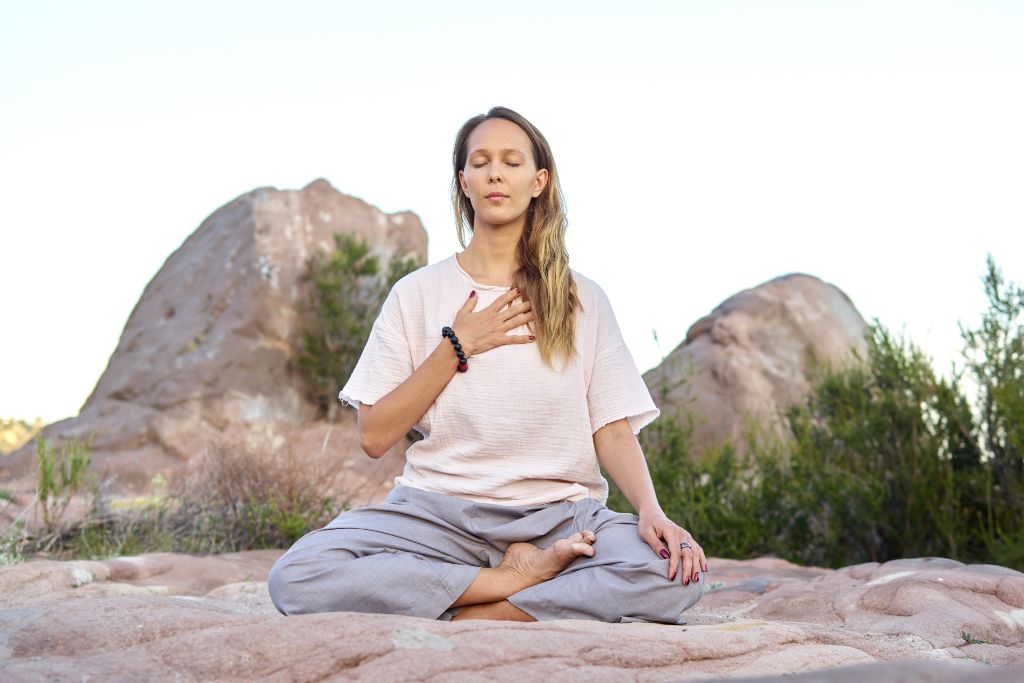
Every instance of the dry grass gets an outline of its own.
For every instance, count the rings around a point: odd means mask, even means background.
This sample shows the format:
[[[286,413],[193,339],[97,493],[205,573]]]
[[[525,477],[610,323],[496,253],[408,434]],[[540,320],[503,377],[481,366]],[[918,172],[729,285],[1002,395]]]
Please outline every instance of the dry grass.
[[[92,511],[82,519],[45,532],[32,534],[19,527],[6,538],[0,551],[11,557],[39,556],[62,558],[98,558],[152,552],[218,553],[263,548],[287,547],[308,531],[323,526],[345,508],[331,493],[330,485],[337,471],[328,460],[303,453],[292,445],[297,442],[291,433],[262,433],[251,431],[222,437],[210,443],[196,465],[166,494],[138,500],[126,508],[100,495]]]

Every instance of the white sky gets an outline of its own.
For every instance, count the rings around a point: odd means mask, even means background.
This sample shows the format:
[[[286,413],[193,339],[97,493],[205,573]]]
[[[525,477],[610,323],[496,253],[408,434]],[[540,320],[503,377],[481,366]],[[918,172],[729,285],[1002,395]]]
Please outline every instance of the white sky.
[[[516,109],[538,124],[553,146],[567,197],[571,265],[605,287],[640,370],[649,369],[681,341],[688,326],[730,295],[778,275],[801,270],[843,288],[865,317],[905,331],[945,368],[959,349],[957,321],[972,322],[984,307],[980,278],[990,252],[1012,280],[1024,282],[1024,3],[1011,1],[691,2],[519,2],[501,5],[472,2],[179,2],[0,2],[0,291],[6,315],[0,338],[0,417],[57,419],[76,414],[102,372],[136,301],[169,254],[215,209],[257,186],[297,189],[318,177],[387,211],[411,209],[420,215],[429,233],[429,260],[434,263],[458,249],[448,203],[449,161],[454,133],[465,119],[497,103]]]

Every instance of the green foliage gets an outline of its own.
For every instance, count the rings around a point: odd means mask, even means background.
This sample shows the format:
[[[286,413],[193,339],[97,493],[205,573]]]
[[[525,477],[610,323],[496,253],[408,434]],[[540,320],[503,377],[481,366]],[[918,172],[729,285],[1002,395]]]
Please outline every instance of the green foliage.
[[[383,302],[395,282],[419,266],[415,259],[392,258],[383,272],[378,256],[372,253],[366,241],[348,234],[335,233],[335,250],[329,254],[317,253],[309,262],[310,296],[306,306],[307,325],[302,331],[302,345],[296,363],[310,380],[323,413],[329,421],[333,421],[338,407],[337,392],[354,368]]]
[[[989,306],[976,330],[961,326],[961,334],[965,342],[963,354],[965,369],[979,389],[975,404],[981,436],[979,444],[986,458],[986,472],[991,478],[984,481],[984,493],[991,496],[992,517],[988,522],[989,542],[995,555],[1019,566],[1024,564],[1024,534],[1020,521],[1024,514],[1024,391],[1024,288],[1007,282],[990,256],[983,282]]]
[[[92,492],[88,490],[93,480],[87,471],[91,461],[91,437],[86,441],[72,439],[57,452],[52,449],[44,437],[38,436],[37,441],[37,504],[46,530],[51,533],[60,522],[71,500],[76,496],[88,495]]]
[[[938,556],[1024,568],[1024,448],[1024,337],[1021,318],[1024,291],[1004,281],[990,258],[984,285],[990,304],[978,330],[963,329],[965,366],[979,391],[976,402],[967,397],[961,372],[946,380],[935,373],[928,358],[910,340],[891,333],[877,321],[869,328],[867,359],[843,368],[818,367],[812,371],[813,390],[804,402],[785,411],[782,435],[755,425],[747,432],[741,457],[733,444],[723,444],[694,463],[692,437],[694,416],[688,411],[681,420],[666,415],[640,435],[658,497],[667,515],[689,529],[709,553],[730,558],[773,554],[799,563],[836,566],[914,556]],[[612,487],[608,505],[615,509],[631,509],[620,491]]]
[[[149,552],[221,553],[252,549],[288,547],[307,532],[328,522],[345,507],[329,493],[332,470],[329,459],[318,459],[291,449],[292,439],[253,438],[242,441],[224,440],[212,443],[196,472],[168,495],[145,500],[129,509],[113,509],[100,498],[89,515],[71,523],[58,524],[37,534],[25,533],[23,524],[9,534],[0,547],[0,563],[6,557],[13,561],[29,556],[96,559]]]

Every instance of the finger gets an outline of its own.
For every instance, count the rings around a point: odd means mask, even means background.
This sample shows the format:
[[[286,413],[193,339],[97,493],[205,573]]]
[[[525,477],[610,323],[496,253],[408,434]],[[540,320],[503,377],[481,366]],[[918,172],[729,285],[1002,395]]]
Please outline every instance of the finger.
[[[532,309],[532,305],[529,301],[524,303],[509,307],[503,311],[501,311],[503,321],[508,320],[516,316],[527,312]]]
[[[708,570],[706,556],[704,551],[701,545],[695,541],[692,536],[689,536],[688,542],[690,542],[695,552],[694,557],[695,564],[697,565],[694,569],[695,573],[699,569],[700,571],[707,572]]]
[[[670,559],[670,555],[668,551],[662,543],[656,532],[652,529],[647,529],[647,530],[639,533],[642,540],[649,545],[656,555],[666,560]]]
[[[519,290],[513,287],[510,291],[496,298],[490,307],[495,310],[499,310],[519,296]]]
[[[698,546],[698,550],[699,564],[702,571],[706,573],[708,569],[707,561],[705,553],[702,548]]]
[[[669,577],[670,580],[674,580],[679,575],[678,570],[680,567],[681,558],[680,543],[677,532],[672,529],[665,532],[665,539],[668,544],[671,555]]]
[[[517,327],[519,327],[533,320],[535,315],[531,312],[526,312],[513,317],[503,323],[502,327],[502,331],[508,331]]]
[[[695,580],[694,575],[697,569],[695,563],[696,552],[693,547],[694,542],[691,534],[683,528],[679,528],[680,536],[680,543],[684,542],[690,544],[690,548],[681,548],[683,585],[688,585],[690,581]]]
[[[503,335],[503,339],[498,344],[519,344],[532,343],[536,340],[534,335]]]
[[[470,293],[467,299],[462,306],[462,310],[471,311],[475,305],[477,301],[476,294],[475,290]]]

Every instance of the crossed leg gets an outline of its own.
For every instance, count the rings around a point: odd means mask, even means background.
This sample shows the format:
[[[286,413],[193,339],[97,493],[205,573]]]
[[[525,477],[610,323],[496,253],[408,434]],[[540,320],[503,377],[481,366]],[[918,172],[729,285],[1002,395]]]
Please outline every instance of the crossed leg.
[[[535,621],[532,616],[508,602],[508,597],[531,586],[553,579],[569,564],[579,556],[592,556],[594,552],[592,545],[596,538],[593,532],[576,532],[544,549],[525,542],[511,544],[498,567],[491,569],[483,568],[464,593],[453,603],[452,607],[464,607],[452,620],[477,619]]]

